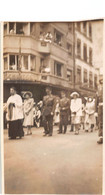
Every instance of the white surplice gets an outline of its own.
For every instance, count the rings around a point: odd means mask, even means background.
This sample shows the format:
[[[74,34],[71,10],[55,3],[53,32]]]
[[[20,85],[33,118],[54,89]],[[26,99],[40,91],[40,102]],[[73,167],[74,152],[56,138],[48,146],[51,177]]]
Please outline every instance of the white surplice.
[[[15,105],[13,108],[13,112],[12,116],[11,121],[22,119],[23,119],[23,105],[21,96],[17,94],[13,95],[12,95],[8,98],[7,103],[7,120],[10,121],[9,116],[9,107],[10,103],[14,103]]]

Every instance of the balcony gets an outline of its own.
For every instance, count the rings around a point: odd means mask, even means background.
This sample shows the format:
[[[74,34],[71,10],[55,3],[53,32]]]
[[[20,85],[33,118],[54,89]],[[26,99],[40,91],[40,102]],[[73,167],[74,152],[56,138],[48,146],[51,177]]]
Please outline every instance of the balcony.
[[[29,71],[20,71],[22,72],[16,71],[11,70],[13,71],[8,70],[10,71],[4,71],[4,80],[9,82],[10,81],[17,81],[15,82],[24,81],[30,82],[28,81],[33,82],[41,80],[40,79],[40,77],[38,73]]]
[[[46,54],[49,54],[50,52],[50,47],[51,49],[50,43],[49,43],[38,41],[38,49],[37,47],[38,52]]]
[[[42,74],[39,76],[41,77],[40,80],[45,83],[48,83],[57,87],[61,87],[68,88],[72,89],[73,87],[73,83],[68,81],[68,80],[61,77],[58,77],[54,75]]]
[[[43,73],[39,73],[28,71],[20,71],[22,72],[10,70],[8,71],[4,71],[4,81],[7,82],[34,82],[47,84],[51,84],[52,86],[61,87],[68,88],[72,89],[73,87],[73,83],[70,82],[66,79],[52,75],[47,74]]]
[[[61,46],[59,46],[55,43],[52,42],[52,43],[41,42],[40,40],[37,40],[31,36],[25,35],[20,35],[15,34],[11,35],[5,35],[4,38],[4,53],[19,53],[19,49],[21,46],[21,53],[30,53],[34,55],[36,54],[36,51],[44,54],[50,54],[50,53],[55,56],[59,58],[64,61],[71,58],[72,62],[71,61],[71,66],[73,62],[72,57],[68,57],[68,53],[66,49]]]
[[[49,54],[50,52],[50,44],[48,43],[42,43],[41,41],[37,40],[34,38],[30,36],[23,35],[19,35],[13,34],[15,35],[8,35],[4,36],[4,53],[12,52],[15,53],[19,53],[19,49],[21,46],[21,52],[24,53],[29,53],[34,54],[35,51],[37,51],[41,53]]]
[[[51,46],[51,54],[63,60],[66,60],[67,62],[68,56],[68,51],[64,48],[63,47],[56,44],[57,43],[52,43]]]

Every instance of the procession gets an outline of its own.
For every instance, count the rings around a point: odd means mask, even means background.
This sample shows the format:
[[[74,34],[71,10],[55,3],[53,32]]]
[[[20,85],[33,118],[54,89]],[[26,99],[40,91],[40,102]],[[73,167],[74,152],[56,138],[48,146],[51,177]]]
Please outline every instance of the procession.
[[[103,20],[90,20],[66,22],[32,22],[12,21],[3,23],[3,68],[4,66],[3,75],[3,127],[4,149],[4,184],[6,194],[102,194],[103,142],[103,54]]]
[[[84,130],[84,133],[91,132],[95,131],[95,130],[99,129],[99,133],[102,129],[102,108],[101,111],[101,117],[100,116],[100,105],[98,101],[97,100],[97,95],[95,98],[91,97],[81,97],[79,93],[75,91],[70,94],[70,98],[66,97],[66,93],[65,91],[61,91],[60,97],[58,97],[52,94],[52,90],[51,87],[46,87],[46,96],[44,96],[42,101],[40,100],[37,104],[33,98],[33,96],[32,92],[28,91],[24,92],[22,96],[18,95],[15,87],[11,87],[13,88],[10,88],[10,96],[7,101],[7,102],[4,107],[4,112],[6,112],[6,116],[8,131],[8,135],[9,139],[14,139],[19,138],[21,139],[22,137],[32,135],[32,129],[35,125],[37,129],[41,127],[39,126],[42,125],[44,130],[43,132],[43,136],[52,136],[53,134],[53,126],[57,124],[58,130],[58,134],[64,134],[66,133],[68,124],[72,125],[71,126],[70,132],[73,131],[75,135],[79,135],[80,128]],[[102,132],[100,134],[100,139],[96,142],[100,144],[103,143],[102,134]],[[101,119],[100,121],[99,118],[101,118]],[[102,101],[101,104],[102,106]],[[99,117],[98,115],[99,112]]]

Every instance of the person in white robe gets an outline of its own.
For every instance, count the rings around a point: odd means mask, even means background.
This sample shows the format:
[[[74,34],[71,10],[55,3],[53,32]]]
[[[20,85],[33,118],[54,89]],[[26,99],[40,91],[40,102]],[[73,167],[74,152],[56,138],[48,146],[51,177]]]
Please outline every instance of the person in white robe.
[[[93,132],[94,127],[96,123],[95,114],[95,101],[94,103],[93,98],[89,97],[88,96],[87,102],[85,108],[85,114],[86,112],[85,117],[85,131],[88,132],[88,131]]]
[[[24,135],[22,124],[23,120],[23,113],[22,100],[21,96],[16,93],[16,91],[15,87],[11,87],[10,90],[10,94],[12,95],[8,98],[7,103],[7,119],[9,126],[8,131],[8,135],[10,139],[16,139],[16,137],[22,138]]]
[[[70,110],[71,108],[71,120],[74,127],[75,134],[78,135],[79,134],[79,130],[81,121],[82,113],[82,100],[83,99],[79,98],[79,94],[77,92],[73,92],[70,96],[72,96],[70,97],[74,99],[71,99]]]

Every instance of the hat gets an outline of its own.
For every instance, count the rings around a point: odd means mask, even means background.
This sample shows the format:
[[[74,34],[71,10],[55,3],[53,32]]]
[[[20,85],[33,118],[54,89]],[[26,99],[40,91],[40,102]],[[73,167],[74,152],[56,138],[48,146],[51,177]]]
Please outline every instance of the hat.
[[[27,94],[31,97],[30,98],[32,97],[32,93],[30,91],[26,91],[25,93],[24,91],[23,98],[25,98]]]
[[[93,97],[92,96],[88,96],[88,100],[91,99],[91,103],[93,101]]]
[[[77,95],[79,98],[79,94],[76,92],[74,92],[69,96],[74,97],[72,96]]]

